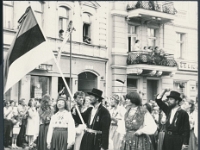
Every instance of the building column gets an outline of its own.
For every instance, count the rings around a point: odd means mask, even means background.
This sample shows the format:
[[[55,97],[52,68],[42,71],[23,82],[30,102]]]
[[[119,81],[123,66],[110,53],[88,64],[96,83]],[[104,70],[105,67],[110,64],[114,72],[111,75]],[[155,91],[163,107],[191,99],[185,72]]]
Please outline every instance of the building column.
[[[72,97],[74,93],[78,91],[78,74],[77,76],[72,78],[72,92],[71,90],[72,95]]]
[[[23,77],[21,81],[21,87],[20,92],[21,90],[20,96],[21,94],[20,98],[24,98],[27,105],[30,98],[30,93],[31,79],[31,75],[27,75]]]
[[[50,94],[53,99],[56,100],[58,95],[58,77],[53,77],[52,75],[51,81],[51,85],[49,86],[51,86],[50,90]]]
[[[161,86],[160,91],[157,92],[160,92],[166,88],[174,89],[173,88],[173,78],[169,77],[162,77],[161,80]]]

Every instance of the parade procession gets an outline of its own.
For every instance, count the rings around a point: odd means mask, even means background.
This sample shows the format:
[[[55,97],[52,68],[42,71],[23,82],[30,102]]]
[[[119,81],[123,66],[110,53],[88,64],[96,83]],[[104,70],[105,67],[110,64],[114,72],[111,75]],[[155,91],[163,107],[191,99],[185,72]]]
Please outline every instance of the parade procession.
[[[4,83],[3,104],[3,145],[5,150],[116,150],[198,150],[198,27],[198,2],[194,1],[3,1],[3,79]]]

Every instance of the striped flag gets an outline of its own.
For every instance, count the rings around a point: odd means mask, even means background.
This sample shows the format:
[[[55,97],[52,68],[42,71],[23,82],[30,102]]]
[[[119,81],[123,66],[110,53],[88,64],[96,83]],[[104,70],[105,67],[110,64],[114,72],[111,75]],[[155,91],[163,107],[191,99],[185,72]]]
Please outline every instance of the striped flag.
[[[5,60],[4,61],[4,93],[8,90],[21,79],[28,73],[34,69],[41,64],[49,60],[54,57],[54,55],[48,44],[47,44],[45,36],[44,36],[42,31],[39,26],[36,19],[31,7],[29,6],[26,10],[26,11],[22,16],[19,21],[18,21],[20,25],[18,31],[14,40],[11,46],[7,56]]]

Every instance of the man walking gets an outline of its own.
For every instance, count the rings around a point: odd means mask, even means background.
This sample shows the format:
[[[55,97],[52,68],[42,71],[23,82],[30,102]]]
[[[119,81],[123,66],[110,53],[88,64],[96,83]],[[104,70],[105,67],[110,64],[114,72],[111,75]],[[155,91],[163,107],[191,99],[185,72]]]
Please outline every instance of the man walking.
[[[109,135],[109,131],[111,120],[111,119],[110,115],[108,111],[101,103],[103,98],[102,97],[102,91],[97,89],[93,88],[92,92],[88,92],[88,93],[90,96],[90,100],[91,104],[95,107],[91,108],[88,108],[85,113],[86,115],[86,121],[87,127],[86,132],[85,132],[81,142],[80,150],[104,150],[108,149]]]
[[[180,93],[175,91],[171,91],[169,96],[167,96],[168,100],[168,105],[165,104],[162,100],[162,98],[167,91],[170,91],[167,89],[166,88],[163,92],[156,97],[156,101],[159,107],[163,110],[167,117],[166,128],[166,130],[163,143],[162,150],[182,150],[187,149],[189,141],[190,128],[189,125],[189,117],[186,111],[182,110],[179,105],[179,104],[182,100],[180,96]]]

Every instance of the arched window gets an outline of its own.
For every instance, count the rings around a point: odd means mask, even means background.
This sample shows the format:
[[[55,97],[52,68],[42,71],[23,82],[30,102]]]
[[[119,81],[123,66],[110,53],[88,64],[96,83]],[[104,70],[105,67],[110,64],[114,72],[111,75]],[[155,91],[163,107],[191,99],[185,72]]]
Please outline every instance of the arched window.
[[[13,8],[13,1],[3,1],[3,28],[9,29],[13,29],[13,13],[14,15]]]
[[[83,23],[83,42],[87,42],[85,43],[89,44],[91,43],[91,15],[88,13],[83,13],[82,17]]]
[[[61,29],[65,31],[67,30],[67,28],[69,20],[69,8],[68,8],[64,6],[60,6],[58,10],[59,18],[59,30],[61,30]]]
[[[43,24],[43,3],[38,1],[31,1],[31,6],[35,13],[38,23],[42,26]]]

